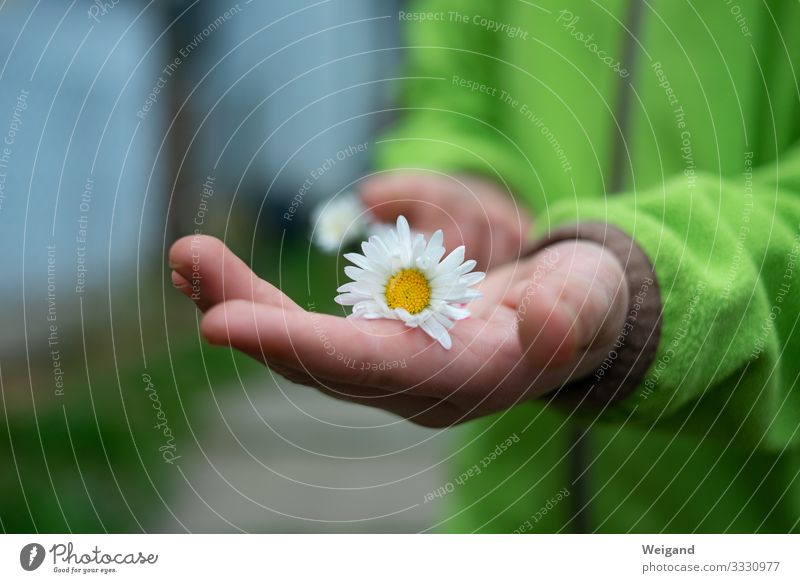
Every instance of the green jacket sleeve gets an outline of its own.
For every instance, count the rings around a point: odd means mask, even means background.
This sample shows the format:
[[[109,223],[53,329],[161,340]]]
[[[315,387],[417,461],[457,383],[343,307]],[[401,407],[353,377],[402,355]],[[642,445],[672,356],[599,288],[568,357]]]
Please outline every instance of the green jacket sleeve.
[[[715,436],[767,450],[781,450],[800,442],[797,420],[800,416],[800,391],[797,386],[800,369],[800,332],[797,328],[800,303],[800,147],[792,148],[777,161],[730,179],[712,175],[682,176],[644,192],[629,192],[599,200],[566,201],[552,205],[540,225],[545,241],[559,224],[559,234],[589,220],[619,227],[644,251],[655,271],[661,307],[658,345],[644,375],[633,379],[606,373],[616,364],[612,361],[579,383],[588,390],[603,382],[605,376],[633,385],[620,400],[609,399],[597,413],[601,419],[683,427],[703,436]],[[635,333],[641,338],[656,331],[649,324]],[[603,242],[602,230],[593,229],[590,238]],[[631,261],[631,255],[616,251],[624,263]],[[633,310],[631,320],[647,314]]]
[[[620,337],[618,348],[596,373],[562,388],[552,398],[568,406],[580,402],[592,405],[580,414],[602,421],[685,428],[697,435],[774,451],[798,445],[797,420],[800,416],[800,392],[796,387],[800,366],[800,333],[796,330],[800,304],[799,226],[800,222],[800,144],[784,150],[777,161],[761,164],[752,157],[753,172],[727,178],[712,174],[680,175],[648,189],[611,195],[605,198],[570,198],[548,205],[536,224],[544,244],[557,238],[583,237],[612,246],[631,274],[631,298],[630,333]],[[410,12],[444,15],[441,19],[406,23],[409,38],[408,69],[414,77],[405,81],[403,121],[379,144],[376,162],[379,169],[424,168],[439,172],[474,172],[493,178],[524,198],[536,174],[524,153],[504,134],[496,116],[498,97],[485,92],[504,84],[496,77],[506,66],[497,37],[484,28],[453,22],[448,12],[477,13],[502,21],[502,2],[437,0],[413,3]],[[644,289],[650,273],[655,282]]]
[[[496,19],[503,3],[449,0],[411,2],[408,10],[398,12],[408,43],[402,100],[401,121],[379,141],[374,162],[378,169],[410,169],[479,174],[494,179],[516,193],[530,174],[529,163],[519,148],[502,131],[495,119],[498,101],[497,67],[501,65],[496,32],[458,20],[478,15],[482,18]]]

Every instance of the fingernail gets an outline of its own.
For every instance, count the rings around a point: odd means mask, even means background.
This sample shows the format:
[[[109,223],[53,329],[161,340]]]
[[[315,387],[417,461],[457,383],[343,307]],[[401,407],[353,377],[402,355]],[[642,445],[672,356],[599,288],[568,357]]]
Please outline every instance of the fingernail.
[[[174,287],[180,289],[188,286],[189,282],[181,275],[177,271],[172,271],[171,276],[171,280]]]

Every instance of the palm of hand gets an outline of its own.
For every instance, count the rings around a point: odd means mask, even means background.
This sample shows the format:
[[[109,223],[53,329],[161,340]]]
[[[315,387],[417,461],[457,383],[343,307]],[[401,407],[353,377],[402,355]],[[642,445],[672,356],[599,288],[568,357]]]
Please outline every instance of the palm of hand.
[[[257,276],[219,241],[209,237],[180,239],[170,253],[174,286],[190,295],[194,253],[199,253],[202,288],[197,306],[205,312],[201,331],[211,343],[232,346],[261,361],[289,380],[316,388],[337,398],[384,409],[426,426],[447,426],[497,411],[542,394],[594,366],[595,358],[569,358],[555,366],[545,366],[565,344],[571,354],[574,350],[573,321],[552,310],[552,290],[537,281],[542,260],[510,264],[492,271],[480,286],[485,298],[471,305],[473,316],[457,323],[451,332],[454,347],[446,351],[419,330],[404,327],[401,322],[385,320],[358,320],[307,312],[277,289]],[[523,344],[518,333],[519,323],[539,322],[544,342]],[[540,293],[545,301],[539,302],[536,295]]]

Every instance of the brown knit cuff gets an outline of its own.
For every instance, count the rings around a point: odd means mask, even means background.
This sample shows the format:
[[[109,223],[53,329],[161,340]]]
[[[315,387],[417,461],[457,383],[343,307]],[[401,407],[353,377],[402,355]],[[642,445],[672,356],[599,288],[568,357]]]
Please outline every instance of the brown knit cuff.
[[[536,242],[526,251],[526,255],[531,255],[559,241],[579,239],[589,240],[602,245],[616,255],[623,267],[629,291],[630,302],[625,323],[618,335],[613,346],[600,366],[586,376],[568,383],[549,395],[559,404],[592,408],[601,408],[631,394],[642,381],[655,357],[660,338],[662,306],[661,296],[656,276],[652,265],[644,252],[627,233],[616,227],[602,222],[583,222],[554,229]]]

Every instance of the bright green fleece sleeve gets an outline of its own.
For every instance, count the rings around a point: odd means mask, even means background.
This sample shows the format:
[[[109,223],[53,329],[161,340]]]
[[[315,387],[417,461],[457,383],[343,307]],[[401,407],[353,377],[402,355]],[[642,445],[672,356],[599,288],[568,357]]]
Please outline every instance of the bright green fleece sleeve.
[[[584,379],[585,386],[623,376],[624,390],[602,392],[614,396],[581,413],[593,421],[687,428],[700,438],[711,436],[771,451],[799,445],[800,392],[797,385],[800,368],[800,333],[797,329],[800,299],[800,144],[783,152],[778,161],[754,168],[752,177],[699,174],[689,178],[681,175],[651,188],[597,198],[570,197],[548,205],[537,217],[536,228],[545,241],[556,227],[575,227],[576,237],[590,231],[597,241],[597,223],[616,227],[632,239],[632,246],[643,251],[655,273],[656,286],[645,291],[649,298],[661,294],[655,308],[661,319],[656,331],[643,330],[642,322],[654,322],[654,316],[634,313],[635,335],[650,334],[656,349],[633,359],[642,374],[614,376],[604,369]],[[380,144],[375,162],[379,169],[424,168],[442,172],[475,172],[495,179],[516,193],[526,193],[535,174],[526,155],[504,135],[495,119],[498,97],[458,86],[459,79],[480,80],[489,87],[504,85],[495,76],[503,57],[498,53],[497,36],[480,27],[451,22],[445,20],[406,24],[409,39],[408,70],[413,77],[405,81],[403,121]],[[503,21],[501,2],[435,0],[413,3],[410,11],[478,13]],[[604,366],[619,368],[622,358],[611,358]],[[638,286],[632,286],[632,309],[636,308]],[[633,344],[626,335],[618,352]],[[635,254],[618,253],[625,263]],[[595,223],[590,230],[576,227]]]
[[[379,169],[414,169],[448,173],[472,173],[488,176],[515,192],[530,174],[530,164],[518,146],[503,133],[496,120],[498,83],[496,73],[498,66],[497,35],[486,28],[460,22],[454,14],[467,19],[477,14],[484,18],[498,20],[502,3],[467,0],[430,0],[412,2],[407,10],[398,13],[407,41],[405,76],[402,82],[403,123],[398,124],[379,141],[374,164]]]
[[[778,450],[799,444],[798,423],[800,416],[800,331],[797,327],[800,310],[800,148],[794,147],[776,162],[731,179],[699,174],[695,179],[681,176],[644,192],[624,193],[601,200],[562,201],[550,207],[539,225],[545,238],[552,227],[595,221],[616,226],[632,238],[654,266],[662,307],[659,345],[644,377],[626,397],[603,408],[600,419],[685,427],[700,435],[709,435],[767,450]]]

